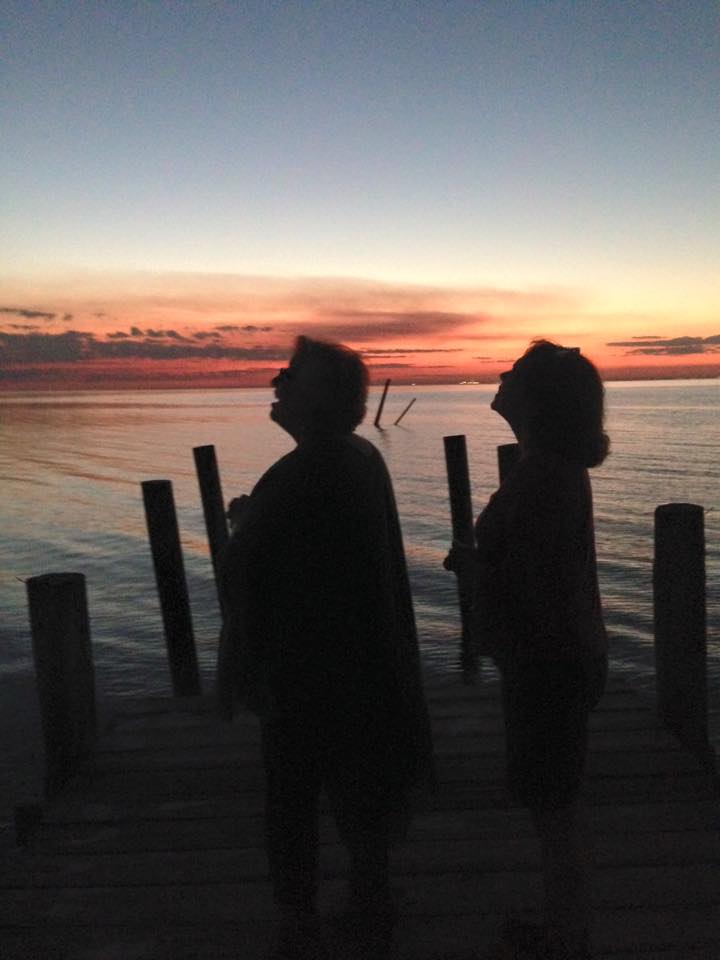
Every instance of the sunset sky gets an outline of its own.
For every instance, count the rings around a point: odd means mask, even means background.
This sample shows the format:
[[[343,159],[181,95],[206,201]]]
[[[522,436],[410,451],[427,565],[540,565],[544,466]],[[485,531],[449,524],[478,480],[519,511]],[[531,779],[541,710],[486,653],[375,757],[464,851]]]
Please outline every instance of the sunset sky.
[[[298,332],[338,340],[362,350],[378,381],[491,380],[538,335],[583,348],[608,377],[720,375],[720,4],[711,0],[364,0],[52,2],[3,0],[0,17],[4,47],[0,112],[0,389],[264,385],[286,357]]]

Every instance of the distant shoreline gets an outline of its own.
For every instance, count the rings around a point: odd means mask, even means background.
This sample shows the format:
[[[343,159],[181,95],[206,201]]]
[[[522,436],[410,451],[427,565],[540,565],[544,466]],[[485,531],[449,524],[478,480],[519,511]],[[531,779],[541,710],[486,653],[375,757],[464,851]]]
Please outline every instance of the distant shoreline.
[[[0,380],[0,396],[12,394],[45,395],[71,393],[115,393],[189,391],[223,391],[240,389],[251,390],[270,390],[270,384],[248,384],[238,383],[214,384],[188,382],[184,384],[156,382],[134,383],[115,383],[106,381],[92,385],[74,386],[47,385],[28,387],[20,387]],[[651,383],[655,385],[663,383],[701,383],[720,379],[720,371],[701,373],[689,377],[686,372],[673,376],[666,371],[656,376],[623,376],[604,373],[603,378],[605,383],[626,383],[631,384]],[[393,387],[447,387],[474,386],[489,387],[497,384],[498,377],[457,381],[437,380],[412,380],[389,378]],[[371,381],[371,388],[381,389],[385,378]]]

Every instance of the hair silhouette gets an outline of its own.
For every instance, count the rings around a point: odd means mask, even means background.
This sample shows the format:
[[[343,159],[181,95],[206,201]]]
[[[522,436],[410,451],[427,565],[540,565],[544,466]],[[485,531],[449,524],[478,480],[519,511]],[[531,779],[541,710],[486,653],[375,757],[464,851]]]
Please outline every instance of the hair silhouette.
[[[351,433],[365,417],[368,391],[368,371],[359,354],[343,345],[316,340],[300,335],[296,340],[294,356],[296,360],[315,362],[316,375],[312,397],[312,415],[315,426],[330,432]]]
[[[596,466],[603,462],[609,451],[609,437],[604,431],[604,387],[596,367],[576,348],[563,347],[547,340],[536,339],[516,364],[513,371],[521,386],[526,412],[526,425],[534,445],[542,449],[551,451],[587,467]]]

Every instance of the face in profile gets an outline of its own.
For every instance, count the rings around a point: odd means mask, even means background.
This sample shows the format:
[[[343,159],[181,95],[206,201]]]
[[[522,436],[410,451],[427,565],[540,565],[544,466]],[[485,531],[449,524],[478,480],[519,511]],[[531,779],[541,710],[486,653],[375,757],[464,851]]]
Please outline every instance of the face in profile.
[[[271,382],[275,393],[275,400],[271,403],[270,418],[296,439],[311,424],[312,410],[313,386],[317,379],[314,358],[295,354],[291,357],[288,367],[281,369]]]
[[[491,408],[501,416],[514,428],[519,425],[522,417],[522,400],[521,379],[519,367],[521,361],[516,361],[511,369],[500,374],[500,384],[497,392],[491,402]]]
[[[271,381],[271,385],[274,389],[275,400],[271,403],[270,418],[284,429],[288,429],[293,421],[297,419],[297,409],[299,363],[294,355],[290,361],[288,366],[280,369],[276,376]]]

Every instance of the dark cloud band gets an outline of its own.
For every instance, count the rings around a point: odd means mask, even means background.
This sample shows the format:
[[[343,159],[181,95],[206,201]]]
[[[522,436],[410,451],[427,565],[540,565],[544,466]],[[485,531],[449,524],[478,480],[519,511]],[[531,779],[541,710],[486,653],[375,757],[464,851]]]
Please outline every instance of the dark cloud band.
[[[214,359],[274,361],[286,361],[288,348],[274,345],[244,347],[228,346],[214,342],[203,345],[186,342],[164,342],[149,336],[142,340],[115,337],[107,340],[98,340],[93,334],[76,331],[68,331],[60,334],[29,333],[25,334],[0,333],[0,358],[3,362],[16,364],[57,362],[70,363],[100,359],[122,359],[135,358],[159,360],[168,359]],[[173,331],[163,334],[169,337]]]
[[[710,354],[720,352],[720,334],[707,337],[700,337],[686,336],[674,338],[662,338],[634,337],[630,340],[608,342],[606,346],[613,347],[626,348],[626,355],[661,356],[684,356],[696,354]]]
[[[47,312],[15,307],[0,307],[0,314],[7,314],[21,317],[27,319],[40,319],[48,321],[52,321],[56,317],[56,313]]]

